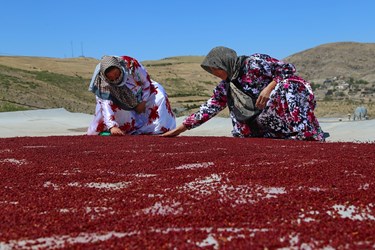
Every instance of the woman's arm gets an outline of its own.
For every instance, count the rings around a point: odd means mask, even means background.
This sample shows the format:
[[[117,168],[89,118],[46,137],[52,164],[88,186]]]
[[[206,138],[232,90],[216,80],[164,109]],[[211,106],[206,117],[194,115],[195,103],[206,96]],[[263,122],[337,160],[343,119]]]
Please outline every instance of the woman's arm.
[[[139,114],[144,113],[146,110],[146,105],[147,101],[143,101],[141,102],[136,106],[134,110]]]
[[[256,102],[255,106],[259,109],[264,109],[269,99],[269,97],[272,91],[276,86],[277,82],[273,80],[261,91],[256,101]]]
[[[225,86],[226,86],[226,82],[222,81],[214,90],[213,96],[203,104],[201,105],[199,110],[188,117],[183,121],[183,123],[187,129],[191,129],[197,127],[206,122],[216,115],[227,106],[227,94]]]
[[[150,95],[150,91],[151,79],[145,67],[134,58],[126,56],[122,56],[122,59],[126,62],[126,66],[136,85],[142,87],[142,89],[141,93],[137,93],[137,97],[139,98],[139,102],[143,101],[147,101]]]
[[[103,118],[103,121],[109,131],[114,135],[122,135],[124,134],[119,127],[118,123],[115,121],[114,110],[115,108],[116,110],[117,106],[113,105],[113,102],[109,100],[104,100],[98,97],[96,97],[97,101],[100,105]]]
[[[144,113],[146,110],[146,104],[151,94],[151,80],[149,75],[145,68],[140,64],[138,63],[134,70],[133,74],[135,82],[140,85],[141,85],[141,91],[138,96],[138,93],[137,96],[139,102],[140,102],[134,110],[138,113]]]
[[[268,76],[266,77],[272,79],[271,81],[260,93],[255,104],[257,108],[262,109],[265,107],[271,93],[279,82],[293,75],[296,71],[296,70],[293,64],[287,63],[271,57],[265,54],[255,54],[253,56],[259,67],[261,75]]]
[[[135,72],[134,70],[135,75],[134,77],[138,85],[140,82],[142,87],[141,100],[144,101],[148,102],[147,101],[151,93],[151,80],[149,75],[147,71],[143,66],[143,65],[139,63],[139,66],[135,68]]]
[[[166,137],[174,137],[179,135],[187,130],[186,126],[183,124],[180,125],[173,130],[167,132],[161,135],[161,136]]]
[[[205,103],[201,105],[199,110],[186,118],[181,125],[180,125],[175,129],[167,132],[162,135],[168,137],[173,137],[178,135],[186,131],[197,127],[201,125],[209,120],[216,115],[227,106],[227,95],[225,87],[226,83],[223,81],[215,88],[213,96]]]

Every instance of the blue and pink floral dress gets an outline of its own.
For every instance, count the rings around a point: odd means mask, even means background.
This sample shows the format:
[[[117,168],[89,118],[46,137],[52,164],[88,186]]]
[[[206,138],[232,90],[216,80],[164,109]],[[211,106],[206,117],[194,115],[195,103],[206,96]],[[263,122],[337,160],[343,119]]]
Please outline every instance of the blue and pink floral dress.
[[[314,113],[316,103],[312,89],[309,83],[295,74],[296,69],[293,65],[276,59],[264,54],[253,54],[245,59],[238,76],[236,80],[242,87],[244,92],[248,92],[254,96],[258,97],[261,92],[273,79],[277,84],[271,94],[266,106],[251,125],[237,121],[232,112],[230,114],[233,126],[232,135],[238,137],[258,137],[290,139],[324,141],[324,134]],[[226,81],[221,81],[214,90],[211,98],[205,103],[200,108],[197,112],[187,117],[182,123],[189,129],[194,128],[206,122],[227,107],[227,100]]]

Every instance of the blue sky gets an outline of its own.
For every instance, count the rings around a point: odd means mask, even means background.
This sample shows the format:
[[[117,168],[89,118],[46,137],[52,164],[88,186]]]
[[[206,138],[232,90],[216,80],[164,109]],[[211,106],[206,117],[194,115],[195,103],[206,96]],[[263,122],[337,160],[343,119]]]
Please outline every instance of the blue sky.
[[[219,45],[230,47],[236,50],[238,54],[265,53],[280,59],[325,43],[349,41],[371,43],[375,43],[375,0],[316,0],[310,1],[298,0],[286,1],[270,0],[266,1],[260,0],[214,0],[139,0],[135,1],[119,0],[108,1],[90,0],[19,0],[17,1],[2,1],[0,20],[1,24],[0,47],[0,55],[55,57],[60,58],[84,56],[98,58],[105,54],[118,55],[128,55],[141,60],[158,60],[166,57],[188,55],[205,55],[212,48]]]

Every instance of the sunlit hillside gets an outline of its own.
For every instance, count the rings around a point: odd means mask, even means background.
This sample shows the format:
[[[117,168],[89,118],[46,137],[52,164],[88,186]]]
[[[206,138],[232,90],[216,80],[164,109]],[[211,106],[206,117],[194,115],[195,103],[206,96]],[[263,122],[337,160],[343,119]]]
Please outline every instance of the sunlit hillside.
[[[0,56],[0,85],[2,90],[0,94],[0,111],[9,111],[30,109],[63,108],[73,112],[94,113],[95,98],[87,89],[94,69],[99,60],[92,58],[70,58],[18,57]],[[374,107],[375,73],[375,44],[351,43],[334,43],[322,45],[290,56],[283,60],[293,63],[297,68],[297,73],[312,83],[318,102],[316,114],[321,117],[332,117],[345,116],[353,111],[359,104],[368,107],[370,118],[375,115]],[[204,56],[180,56],[141,62],[148,70],[152,78],[164,86],[169,96],[173,109],[177,115],[185,115],[196,110],[200,104],[209,98],[219,79],[209,74],[199,66]],[[226,110],[221,113],[222,117],[228,115]]]

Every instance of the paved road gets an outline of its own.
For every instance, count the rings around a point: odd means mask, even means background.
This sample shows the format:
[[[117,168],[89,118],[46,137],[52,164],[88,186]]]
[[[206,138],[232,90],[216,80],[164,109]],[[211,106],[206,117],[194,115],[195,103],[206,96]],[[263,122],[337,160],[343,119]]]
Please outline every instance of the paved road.
[[[73,113],[69,112],[64,109],[48,109],[46,110],[18,111],[16,112],[4,112],[0,113],[0,138],[12,137],[35,136],[68,135],[81,135],[85,134],[88,125],[91,121],[93,117],[92,115],[80,113]],[[375,142],[375,120],[350,121],[346,120],[341,120],[338,118],[321,118],[319,120],[324,131],[329,133],[330,137],[326,141],[336,142],[340,141],[345,142]],[[231,136],[230,132],[232,128],[230,119],[217,117],[212,119],[206,123],[195,129],[185,132],[183,136]],[[177,124],[181,124],[184,118],[180,116],[177,120]]]

